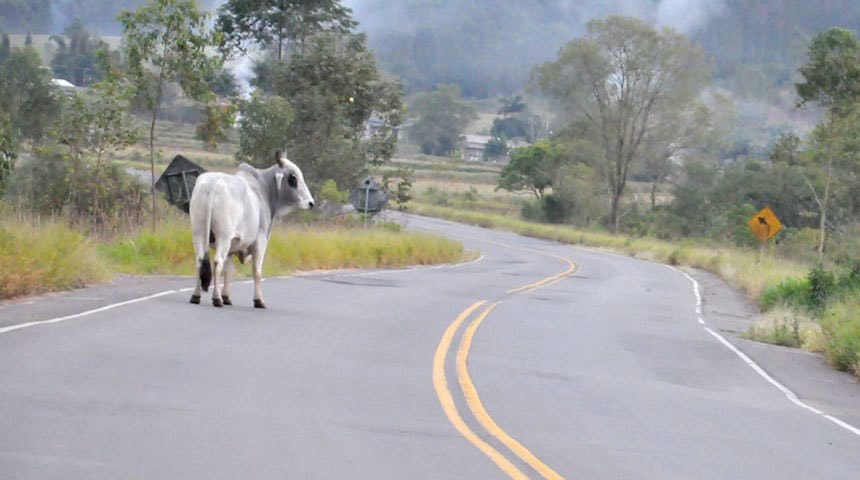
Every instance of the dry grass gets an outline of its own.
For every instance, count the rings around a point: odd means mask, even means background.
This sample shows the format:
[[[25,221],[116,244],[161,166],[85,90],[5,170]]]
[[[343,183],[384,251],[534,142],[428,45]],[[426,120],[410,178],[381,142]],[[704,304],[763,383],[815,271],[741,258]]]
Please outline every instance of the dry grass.
[[[264,268],[267,275],[278,275],[303,270],[350,268],[382,268],[460,262],[464,255],[462,244],[438,236],[374,228],[366,230],[325,227],[311,228],[298,228],[279,227],[273,233],[267,250]],[[145,232],[102,245],[99,250],[115,271],[127,273],[160,274],[193,274],[195,266],[190,228],[184,225],[174,224],[160,227],[157,234]],[[250,274],[250,264],[240,268],[241,273]]]
[[[813,318],[800,310],[783,307],[777,307],[763,314],[742,336],[752,340],[792,347],[797,347],[816,352],[825,352],[827,341],[820,324]]]
[[[79,232],[71,229],[62,223],[51,221],[43,223],[15,223],[4,219],[0,224],[0,298],[4,299],[18,296],[39,294],[44,292],[82,287],[88,284],[109,280],[110,273],[105,262],[98,254],[91,239]]]

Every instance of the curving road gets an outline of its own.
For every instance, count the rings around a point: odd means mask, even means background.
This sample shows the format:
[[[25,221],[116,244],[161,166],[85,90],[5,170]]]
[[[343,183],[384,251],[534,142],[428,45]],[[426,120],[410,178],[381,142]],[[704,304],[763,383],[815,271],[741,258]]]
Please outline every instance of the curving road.
[[[860,472],[860,391],[848,377],[834,373],[827,385],[796,378],[821,366],[819,358],[786,350],[763,349],[735,338],[720,322],[739,323],[729,312],[743,307],[719,282],[704,282],[704,307],[686,274],[653,263],[420,217],[407,217],[408,226],[446,234],[483,253],[481,259],[464,265],[377,272],[338,272],[269,279],[264,285],[269,310],[251,309],[251,285],[236,285],[233,308],[188,305],[190,279],[136,279],[0,308],[0,479],[273,479],[296,478],[420,479],[549,478],[630,479],[857,479]]]

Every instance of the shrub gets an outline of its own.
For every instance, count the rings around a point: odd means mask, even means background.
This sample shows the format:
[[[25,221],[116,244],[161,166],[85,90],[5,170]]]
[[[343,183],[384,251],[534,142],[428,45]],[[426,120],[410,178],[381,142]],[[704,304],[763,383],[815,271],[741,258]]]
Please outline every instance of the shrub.
[[[834,292],[836,284],[834,274],[825,270],[820,264],[808,272],[808,281],[810,290],[809,305],[814,308],[820,309],[824,308],[827,304],[828,299]]]
[[[841,303],[831,308],[825,313],[822,326],[828,338],[826,350],[826,356],[835,367],[842,370],[851,370],[856,374],[860,374],[857,369],[860,364],[860,304],[855,301],[847,303]]]
[[[776,285],[765,289],[760,300],[760,305],[762,310],[766,311],[770,310],[779,305],[783,305],[798,308],[810,308],[809,302],[812,297],[809,281],[806,279],[786,278]]]

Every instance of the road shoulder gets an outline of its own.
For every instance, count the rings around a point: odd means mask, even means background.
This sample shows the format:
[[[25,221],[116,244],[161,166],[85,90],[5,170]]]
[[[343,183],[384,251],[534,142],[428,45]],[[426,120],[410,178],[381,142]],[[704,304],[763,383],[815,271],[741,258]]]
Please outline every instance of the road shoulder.
[[[821,355],[799,349],[777,346],[743,339],[739,337],[759,316],[759,309],[740,291],[731,287],[714,274],[698,269],[686,269],[698,281],[702,290],[705,321],[714,327],[733,344],[757,363],[774,378],[796,393],[801,400],[823,411],[855,426],[860,426],[860,380],[850,374],[832,369]]]

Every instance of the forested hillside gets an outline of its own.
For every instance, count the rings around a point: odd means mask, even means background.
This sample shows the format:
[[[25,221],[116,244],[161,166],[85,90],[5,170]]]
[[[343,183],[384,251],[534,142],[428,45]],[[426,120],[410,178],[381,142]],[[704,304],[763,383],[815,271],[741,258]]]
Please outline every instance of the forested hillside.
[[[531,66],[553,57],[561,46],[583,32],[586,21],[612,14],[636,16],[657,25],[670,25],[701,43],[712,59],[718,78],[732,78],[741,64],[757,64],[770,83],[784,82],[803,60],[807,41],[811,36],[832,26],[839,26],[853,30],[860,30],[860,2],[849,0],[824,0],[817,2],[798,0],[735,0],[695,2],[699,7],[682,1],[660,0],[589,2],[550,0],[513,1],[509,0],[405,0],[394,2],[383,0],[354,0],[351,4],[362,27],[368,29],[371,43],[384,65],[404,78],[407,88],[421,90],[440,82],[459,84],[466,95],[481,97],[509,93],[525,83]],[[742,71],[742,76],[758,73]]]
[[[857,31],[860,27],[860,2],[849,0],[709,0],[691,5],[684,1],[668,0],[609,1],[521,0],[352,0],[344,3],[354,9],[360,30],[368,32],[370,45],[386,68],[401,77],[409,91],[425,90],[439,83],[457,83],[466,96],[483,98],[517,91],[525,84],[532,66],[554,57],[559,47],[583,32],[586,21],[612,14],[636,16],[656,25],[670,25],[700,42],[711,57],[717,77],[734,82],[767,81],[768,85],[783,85],[804,59],[806,44],[811,36],[834,25]],[[0,0],[0,31],[8,33],[61,33],[75,17],[83,18],[88,29],[104,35],[120,33],[116,15],[125,8],[138,8],[144,0]],[[224,2],[220,0],[199,1],[203,8],[214,8]],[[738,68],[750,64],[755,68]]]

